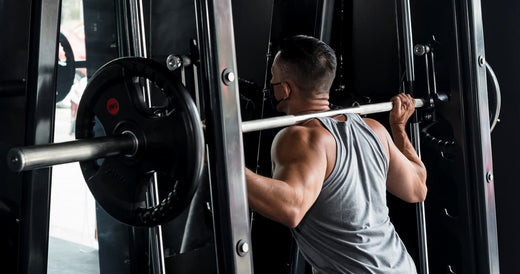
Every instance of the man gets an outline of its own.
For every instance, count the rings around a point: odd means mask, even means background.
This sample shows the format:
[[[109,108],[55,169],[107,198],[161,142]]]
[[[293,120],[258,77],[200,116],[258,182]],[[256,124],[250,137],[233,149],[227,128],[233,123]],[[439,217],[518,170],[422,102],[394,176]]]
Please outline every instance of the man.
[[[246,168],[246,177],[248,188],[248,198],[251,208],[263,215],[289,227],[303,255],[312,266],[315,273],[416,273],[415,265],[389,219],[386,203],[386,190],[407,202],[419,202],[425,199],[427,189],[425,185],[426,170],[409,140],[405,131],[405,124],[416,108],[411,96],[400,94],[391,99],[394,105],[390,115],[390,122],[394,140],[380,123],[371,119],[363,119],[357,114],[343,115],[331,118],[318,118],[281,130],[274,139],[271,152],[273,172],[273,179],[257,175]],[[336,59],[333,50],[323,42],[309,36],[296,36],[284,41],[273,62],[271,83],[279,111],[294,115],[329,110],[329,90],[335,77]]]

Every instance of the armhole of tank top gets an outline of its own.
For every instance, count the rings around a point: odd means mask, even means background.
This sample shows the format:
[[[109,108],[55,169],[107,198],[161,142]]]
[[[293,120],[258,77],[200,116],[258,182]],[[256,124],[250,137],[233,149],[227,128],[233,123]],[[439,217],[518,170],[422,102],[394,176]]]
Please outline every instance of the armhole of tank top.
[[[338,172],[337,169],[339,168],[338,165],[338,155],[340,155],[340,146],[336,136],[325,122],[326,117],[324,118],[317,118],[318,120],[327,131],[331,134],[334,139],[336,146],[336,159],[334,163],[334,165],[329,175],[325,179],[322,187],[329,183],[329,182],[334,175]],[[335,122],[347,123],[351,123],[351,122],[347,115],[345,115],[346,120],[344,121],[336,121],[335,119],[331,118],[329,118]]]
[[[370,126],[358,115],[360,122],[362,122],[363,126],[367,128],[367,129],[372,135],[375,139],[375,141],[378,146],[382,152],[384,156],[385,162],[386,171],[388,171],[389,165],[389,157],[388,153],[385,149],[381,141],[378,136]]]

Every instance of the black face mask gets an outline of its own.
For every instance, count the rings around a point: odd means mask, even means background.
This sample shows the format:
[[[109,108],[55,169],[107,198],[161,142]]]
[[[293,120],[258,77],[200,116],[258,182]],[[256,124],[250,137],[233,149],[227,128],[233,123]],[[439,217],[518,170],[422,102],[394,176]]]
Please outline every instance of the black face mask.
[[[277,100],[274,94],[274,89],[272,85],[270,85],[267,91],[267,95],[272,108],[276,111],[277,111],[277,105],[284,100],[284,98]]]
[[[277,101],[274,95],[274,93],[273,95],[271,91],[269,98],[270,96],[270,102],[273,109],[277,111],[277,105],[284,100],[283,98],[278,100]]]

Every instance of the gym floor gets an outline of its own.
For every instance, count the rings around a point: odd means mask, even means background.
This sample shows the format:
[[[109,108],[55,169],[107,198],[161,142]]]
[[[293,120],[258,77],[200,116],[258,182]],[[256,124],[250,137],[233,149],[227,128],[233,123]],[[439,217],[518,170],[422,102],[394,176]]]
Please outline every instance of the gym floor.
[[[98,250],[94,248],[61,239],[54,237],[49,237],[48,271],[47,274],[96,274],[100,273],[99,269]]]

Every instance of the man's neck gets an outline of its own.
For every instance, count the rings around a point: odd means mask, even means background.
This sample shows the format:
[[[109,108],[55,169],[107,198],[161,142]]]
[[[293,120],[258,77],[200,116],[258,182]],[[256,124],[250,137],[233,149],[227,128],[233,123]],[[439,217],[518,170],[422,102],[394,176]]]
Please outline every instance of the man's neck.
[[[317,98],[319,99],[310,99],[303,102],[297,106],[293,107],[289,112],[288,114],[294,115],[298,115],[310,113],[319,112],[330,110],[328,98],[322,98],[324,99]]]

